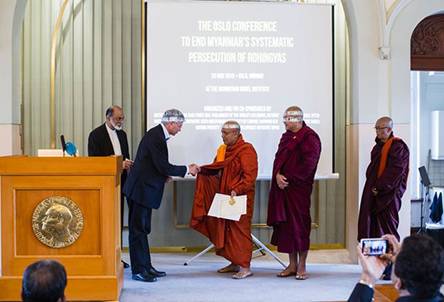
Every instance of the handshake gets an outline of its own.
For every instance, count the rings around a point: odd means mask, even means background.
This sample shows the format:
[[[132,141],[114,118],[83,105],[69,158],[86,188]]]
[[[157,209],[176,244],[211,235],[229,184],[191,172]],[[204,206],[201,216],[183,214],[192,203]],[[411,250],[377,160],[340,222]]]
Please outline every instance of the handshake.
[[[188,174],[191,174],[192,176],[196,176],[200,171],[201,170],[199,166],[198,165],[193,163],[188,166]]]

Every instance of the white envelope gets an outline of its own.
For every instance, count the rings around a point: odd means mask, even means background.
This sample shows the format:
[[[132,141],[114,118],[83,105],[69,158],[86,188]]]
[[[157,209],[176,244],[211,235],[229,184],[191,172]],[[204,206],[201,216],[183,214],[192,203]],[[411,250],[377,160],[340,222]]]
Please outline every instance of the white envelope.
[[[246,214],[247,208],[247,195],[236,196],[232,198],[230,195],[216,193],[213,199],[212,204],[209,211],[208,216],[227,219],[236,221],[240,220],[241,215]]]

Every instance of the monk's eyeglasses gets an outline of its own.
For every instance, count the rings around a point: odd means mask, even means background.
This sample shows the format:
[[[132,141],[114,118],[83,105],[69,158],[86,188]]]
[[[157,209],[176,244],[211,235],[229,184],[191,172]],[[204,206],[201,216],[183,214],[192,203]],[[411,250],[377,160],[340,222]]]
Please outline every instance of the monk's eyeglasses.
[[[376,131],[386,129],[390,127],[374,127],[374,128]]]
[[[301,122],[303,120],[302,116],[283,116],[283,122]]]

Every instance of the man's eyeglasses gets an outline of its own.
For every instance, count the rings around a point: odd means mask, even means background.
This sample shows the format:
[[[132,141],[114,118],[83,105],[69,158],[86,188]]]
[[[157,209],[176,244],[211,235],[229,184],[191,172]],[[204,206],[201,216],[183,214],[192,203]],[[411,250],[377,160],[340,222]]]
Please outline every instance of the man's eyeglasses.
[[[376,131],[386,129],[390,127],[374,127],[374,128]]]

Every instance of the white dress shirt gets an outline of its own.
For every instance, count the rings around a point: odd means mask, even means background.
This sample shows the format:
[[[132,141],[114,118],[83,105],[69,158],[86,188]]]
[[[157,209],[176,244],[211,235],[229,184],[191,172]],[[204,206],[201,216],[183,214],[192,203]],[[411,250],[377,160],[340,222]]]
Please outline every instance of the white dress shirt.
[[[167,140],[168,142],[168,140],[171,136],[164,125],[161,123],[160,126],[161,124],[164,134],[166,142]]]
[[[114,130],[112,129],[105,123],[107,131],[111,141],[113,148],[115,156],[122,155],[122,153],[120,143],[118,138],[117,133],[115,129]]]
[[[171,138],[171,136],[164,125],[161,122],[160,124],[163,130],[166,142]],[[186,171],[185,175],[187,175],[189,173],[189,169],[187,165],[186,166]]]

